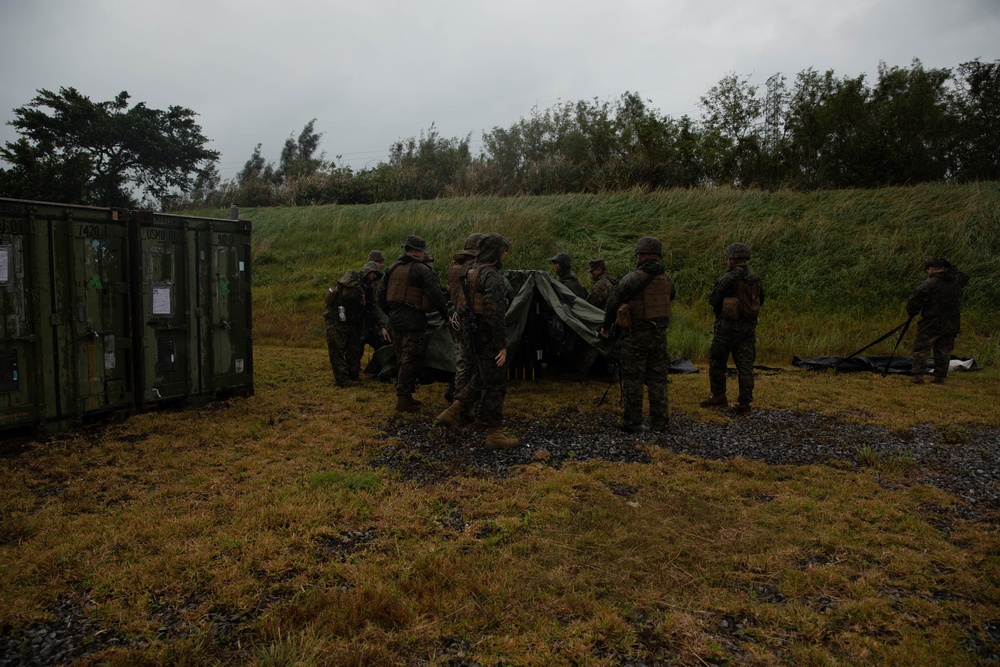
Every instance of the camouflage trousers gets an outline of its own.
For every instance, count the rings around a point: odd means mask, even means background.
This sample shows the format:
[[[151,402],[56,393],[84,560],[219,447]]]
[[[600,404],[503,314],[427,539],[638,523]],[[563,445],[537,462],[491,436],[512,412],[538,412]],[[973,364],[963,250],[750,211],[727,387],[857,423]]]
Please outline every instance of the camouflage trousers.
[[[392,342],[398,367],[398,371],[396,383],[396,396],[410,396],[415,391],[418,377],[421,371],[426,350],[426,334],[424,330],[417,331],[394,331],[392,335]]]
[[[454,381],[453,398],[463,401],[463,410],[468,417],[474,416],[474,406],[478,401],[482,389],[476,365],[477,361],[466,340],[464,330],[454,332],[455,344],[455,360],[456,370]]]
[[[506,369],[497,366],[495,358],[499,350],[492,346],[487,346],[477,355],[470,355],[470,360],[477,364],[473,371],[476,376],[472,382],[468,383],[456,393],[456,399],[462,403],[464,411],[471,410],[474,405],[477,416],[488,426],[500,426],[502,421],[503,407],[507,386]]]
[[[330,363],[336,384],[341,387],[348,380],[358,381],[360,374],[360,356],[357,352],[362,346],[360,328],[352,323],[344,323],[334,320],[326,320],[326,333]]]
[[[622,426],[628,430],[641,426],[643,407],[643,386],[647,389],[648,396],[651,428],[658,429],[665,428],[668,420],[667,378],[670,362],[666,342],[666,330],[650,327],[632,328],[625,338],[620,372],[623,384],[623,396],[624,408]]]
[[[926,374],[927,370],[926,364],[929,353],[933,352],[933,374],[938,377],[945,378],[948,374],[951,353],[954,348],[955,340],[955,335],[938,335],[918,331],[914,344],[912,356],[912,367],[911,374],[916,375]]]
[[[746,404],[753,401],[754,375],[753,368],[756,356],[755,343],[756,322],[716,320],[713,339],[710,351],[709,377],[711,394],[715,397],[726,394],[726,372],[729,355],[731,355],[737,370],[739,391],[738,402]]]

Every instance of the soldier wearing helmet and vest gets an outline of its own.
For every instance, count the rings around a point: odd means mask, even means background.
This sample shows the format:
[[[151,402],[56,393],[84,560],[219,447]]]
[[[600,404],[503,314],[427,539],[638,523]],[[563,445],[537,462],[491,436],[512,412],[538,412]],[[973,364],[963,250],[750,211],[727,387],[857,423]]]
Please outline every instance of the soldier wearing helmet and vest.
[[[638,267],[620,280],[607,304],[601,334],[604,338],[610,338],[612,325],[616,323],[624,330],[625,339],[621,371],[624,393],[624,411],[620,427],[627,432],[634,433],[641,430],[644,384],[648,392],[651,430],[665,431],[669,421],[667,391],[667,377],[670,363],[666,342],[666,330],[670,320],[670,305],[676,294],[672,280],[661,265],[662,247],[660,240],[652,237],[641,237],[634,248]]]
[[[467,383],[462,387],[457,387],[456,400],[438,416],[438,421],[455,433],[460,433],[464,425],[461,416],[478,403],[479,418],[487,428],[485,446],[489,449],[513,448],[520,445],[519,438],[507,436],[500,431],[506,388],[507,333],[506,324],[507,294],[500,270],[509,250],[510,242],[499,233],[491,232],[484,235],[478,244],[476,260],[467,273],[467,282],[476,324],[475,352],[471,355],[475,360],[479,383]]]
[[[755,360],[755,334],[760,309],[765,297],[761,279],[749,270],[747,263],[751,256],[750,248],[745,243],[733,243],[725,248],[728,270],[720,277],[707,299],[715,312],[714,336],[710,351],[710,364],[709,375],[711,396],[699,404],[703,407],[727,406],[728,402],[726,395],[726,370],[728,359],[731,354],[737,369],[739,393],[734,410],[741,413],[749,412],[753,398],[754,380],[753,367]]]
[[[391,336],[398,366],[396,387],[397,401],[396,410],[402,412],[416,412],[422,403],[412,398],[423,361],[426,348],[427,313],[436,309],[445,321],[449,320],[447,302],[439,278],[425,262],[428,255],[425,240],[417,236],[409,236],[402,245],[404,252],[385,273],[377,291],[377,302],[388,315]]]

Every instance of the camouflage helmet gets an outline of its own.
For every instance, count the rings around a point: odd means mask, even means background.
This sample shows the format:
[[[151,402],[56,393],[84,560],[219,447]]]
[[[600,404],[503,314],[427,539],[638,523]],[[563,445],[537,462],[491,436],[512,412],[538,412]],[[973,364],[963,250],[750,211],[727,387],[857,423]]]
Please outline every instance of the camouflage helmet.
[[[373,262],[384,263],[385,259],[384,253],[379,250],[371,250],[368,255],[366,261]]]
[[[500,234],[495,232],[491,232],[483,234],[477,245],[477,263],[492,263],[499,262],[503,252],[507,251],[510,246],[510,242]]]
[[[381,278],[384,272],[375,261],[368,261],[363,266],[361,270],[361,275],[367,280],[369,275],[374,272],[377,276],[377,278]]]
[[[931,268],[949,269],[954,267],[946,258],[936,257],[926,260],[923,266],[924,270]]]
[[[571,258],[569,254],[564,252],[560,252],[550,258],[550,262],[554,264],[560,264],[563,268],[567,270],[571,268]]]
[[[743,243],[738,242],[728,245],[725,249],[725,254],[728,258],[749,260],[751,257],[751,252],[749,246]]]
[[[635,248],[635,254],[650,254],[657,255],[662,257],[662,244],[660,240],[653,237],[646,236],[638,239]]]
[[[339,278],[338,283],[342,288],[348,289],[361,287],[362,283],[362,274],[355,270],[348,270]]]
[[[418,236],[412,235],[407,237],[402,246],[404,250],[414,249],[417,250],[426,251],[427,246],[425,240]]]
[[[469,235],[466,240],[461,254],[475,256],[478,245],[484,234],[476,232]]]

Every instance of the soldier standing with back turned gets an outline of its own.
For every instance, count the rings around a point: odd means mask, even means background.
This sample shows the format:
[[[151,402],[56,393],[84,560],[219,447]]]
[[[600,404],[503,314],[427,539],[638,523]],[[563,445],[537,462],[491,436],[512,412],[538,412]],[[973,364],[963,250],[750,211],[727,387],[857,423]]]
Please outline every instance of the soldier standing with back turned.
[[[461,433],[463,425],[461,416],[479,401],[479,416],[487,428],[485,446],[489,449],[513,448],[521,445],[518,438],[504,435],[500,430],[503,414],[503,404],[507,387],[505,366],[507,355],[506,311],[508,303],[504,281],[499,272],[506,257],[510,244],[501,234],[491,232],[484,235],[478,245],[476,261],[467,273],[467,283],[476,324],[474,361],[479,383],[467,383],[457,389],[456,400],[437,419],[454,433]]]
[[[911,317],[920,314],[912,357],[911,383],[920,384],[925,380],[927,355],[933,350],[934,367],[932,383],[943,384],[948,373],[951,353],[954,347],[955,337],[960,331],[960,313],[964,287],[968,282],[968,276],[958,270],[945,259],[936,258],[925,261],[924,268],[927,278],[914,292],[907,303],[906,310]]]
[[[667,379],[670,363],[666,342],[666,330],[670,320],[670,305],[676,294],[672,281],[660,263],[662,256],[662,244],[657,238],[641,237],[634,248],[638,267],[620,280],[607,304],[601,335],[605,338],[610,338],[612,324],[617,321],[620,328],[624,328],[625,341],[621,369],[624,391],[624,408],[621,429],[632,434],[641,431],[644,384],[648,392],[651,430],[665,431],[669,421],[667,391]]]
[[[396,389],[397,399],[396,412],[416,412],[422,403],[412,398],[426,350],[427,313],[436,309],[445,321],[450,319],[441,282],[425,261],[428,256],[425,240],[417,236],[409,236],[403,244],[404,252],[385,273],[377,291],[378,303],[388,315],[391,336],[398,366]]]
[[[764,301],[764,292],[761,279],[749,271],[747,263],[751,256],[750,249],[745,243],[733,243],[725,248],[728,270],[720,277],[707,299],[715,312],[714,336],[710,350],[710,363],[709,374],[711,397],[700,402],[701,407],[728,406],[726,394],[726,370],[728,359],[731,353],[737,369],[739,390],[738,403],[733,407],[736,412],[745,413],[750,411],[753,398],[754,380],[753,367],[755,359],[755,334],[760,308]]]

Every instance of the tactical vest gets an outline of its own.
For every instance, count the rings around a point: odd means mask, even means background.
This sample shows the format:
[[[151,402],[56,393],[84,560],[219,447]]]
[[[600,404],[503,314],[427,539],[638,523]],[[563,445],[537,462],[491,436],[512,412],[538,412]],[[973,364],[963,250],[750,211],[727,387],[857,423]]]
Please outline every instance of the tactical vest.
[[[484,294],[478,287],[478,282],[481,271],[484,267],[479,266],[474,268],[470,268],[466,275],[469,292],[473,299],[472,310],[475,315],[480,316],[485,315]]]
[[[633,322],[642,321],[653,321],[665,319],[670,317],[670,296],[672,283],[670,277],[665,273],[661,273],[652,279],[642,292],[629,302],[629,306]],[[638,271],[643,281],[648,277],[648,273],[640,270]]]
[[[386,288],[386,301],[389,305],[398,306],[404,305],[412,307],[423,312],[428,312],[431,308],[430,300],[421,288],[410,284],[409,275],[412,268],[416,262],[407,262],[397,265],[391,272]]]
[[[449,266],[447,277],[451,302],[458,311],[465,305],[466,301],[461,282],[461,279],[466,276],[473,262],[471,257],[470,260],[462,263],[454,262]]]

